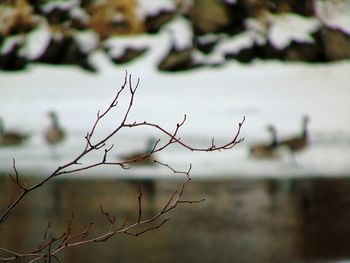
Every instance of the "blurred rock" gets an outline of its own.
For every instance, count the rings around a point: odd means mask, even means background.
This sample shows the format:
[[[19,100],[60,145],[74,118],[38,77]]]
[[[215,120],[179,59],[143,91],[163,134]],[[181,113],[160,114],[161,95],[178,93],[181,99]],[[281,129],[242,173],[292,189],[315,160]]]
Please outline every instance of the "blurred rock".
[[[306,0],[302,1],[296,0],[288,0],[284,1],[274,0],[241,0],[242,4],[244,7],[249,17],[255,17],[267,12],[276,13],[296,13],[305,16],[312,16],[314,12],[313,4],[313,0]]]
[[[12,5],[0,4],[0,34],[6,36],[11,35],[15,35],[21,33],[26,33],[33,29],[36,25],[33,15],[32,7],[28,4],[26,0],[17,0],[13,1]]]
[[[349,35],[342,31],[325,27],[324,26],[319,33],[319,37],[321,42],[324,49],[325,50],[323,50],[326,61],[332,61],[345,59],[349,59],[350,57],[350,35]]]
[[[303,43],[295,41],[292,41],[290,45],[284,50],[284,59],[287,61],[295,61],[316,62],[322,62],[323,60],[323,55],[322,57],[320,46],[315,43]]]
[[[317,43],[306,43],[295,41],[293,40],[287,47],[281,50],[276,48],[268,42],[264,45],[255,44],[251,47],[242,49],[236,53],[226,53],[225,56],[226,59],[235,59],[240,62],[247,63],[251,62],[255,59],[263,59],[267,60],[272,59],[288,61],[294,61],[317,62],[324,62],[324,57],[322,54],[322,50]]]
[[[195,36],[194,42],[195,47],[202,52],[202,53],[207,54],[211,53],[216,45],[218,44],[221,39],[220,35],[214,35],[210,34],[212,35],[199,36],[197,37]]]
[[[1,70],[12,71],[21,70],[25,68],[27,63],[27,59],[19,53],[22,46],[20,43],[17,43],[13,45],[12,46],[7,52],[2,54],[0,52],[0,68]]]
[[[172,47],[167,54],[160,62],[158,66],[158,69],[162,71],[176,71],[187,70],[195,68],[201,66],[192,59],[192,48],[178,49],[174,47]]]
[[[149,48],[139,48],[127,47],[121,55],[116,57],[115,55],[114,57],[110,55],[112,61],[117,64],[121,64],[130,62],[138,58],[144,54],[148,49]],[[108,55],[108,52],[107,53]]]
[[[69,9],[66,9],[60,8],[57,6],[58,7],[54,7],[46,12],[45,15],[47,20],[49,24],[61,24],[70,20]]]
[[[69,6],[69,2],[65,5],[53,4],[49,5],[47,4],[43,9],[43,11],[48,23],[51,25],[61,26],[63,28],[72,28],[82,30],[87,29],[90,21],[90,18],[86,11],[78,6],[73,2]]]
[[[234,59],[240,62],[244,63],[248,63],[257,58],[260,56],[259,47],[256,45],[253,46],[248,48],[244,48],[240,50],[240,51],[236,53],[228,52],[224,54],[224,57],[227,59]]]
[[[116,35],[128,35],[140,33],[145,31],[143,24],[140,18],[136,13],[137,1],[135,0],[112,0],[110,1],[95,1],[89,6],[88,11],[90,15],[91,19],[89,25],[94,31],[98,33],[101,39],[105,39],[111,36]]]
[[[87,70],[91,71],[95,71],[94,67],[89,63],[88,58],[88,54],[82,52],[75,40],[70,36],[63,36],[59,38],[52,37],[46,49],[41,56],[38,57],[34,62],[53,64],[60,65],[60,64],[71,65],[78,65]]]
[[[223,1],[219,0],[194,0],[193,4],[188,13],[188,16],[191,21],[193,28],[195,33],[200,35],[209,33],[218,32],[222,29],[230,25],[230,15],[227,8],[227,4]]]
[[[158,13],[154,14],[147,15],[144,22],[145,24],[146,31],[151,34],[158,33],[161,28],[167,23],[174,18],[175,14],[175,11],[165,10],[160,10]]]

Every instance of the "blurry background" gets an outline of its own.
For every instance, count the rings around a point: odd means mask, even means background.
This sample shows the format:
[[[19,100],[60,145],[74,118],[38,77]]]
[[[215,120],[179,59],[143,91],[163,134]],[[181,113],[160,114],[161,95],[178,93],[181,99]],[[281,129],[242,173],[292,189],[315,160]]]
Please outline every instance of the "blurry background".
[[[60,255],[63,262],[253,262],[344,262],[350,258],[349,239],[350,200],[348,196],[350,163],[350,1],[342,0],[327,1],[205,0],[142,0],[136,1],[104,0],[7,0],[0,3],[0,205],[3,210],[18,191],[6,176],[12,171],[12,158],[16,159],[18,170],[28,183],[35,182],[78,155],[84,147],[84,136],[95,120],[97,111],[105,109],[124,80],[126,69],[133,77],[133,84],[140,78],[140,85],[129,122],[148,120],[172,131],[185,113],[188,119],[178,134],[187,144],[209,148],[213,136],[217,144],[227,142],[236,132],[239,122],[246,118],[241,133],[245,140],[231,150],[214,153],[193,153],[179,147],[172,147],[154,157],[176,168],[186,170],[191,162],[193,180],[186,193],[188,198],[207,199],[203,204],[181,207],[171,215],[172,220],[163,228],[138,238],[120,236],[107,243],[68,250]],[[102,167],[53,180],[24,202],[0,231],[0,246],[16,250],[27,250],[39,243],[49,220],[58,234],[65,227],[73,211],[76,227],[95,221],[96,232],[105,230],[106,224],[98,212],[101,203],[120,219],[137,215],[138,184],[143,186],[145,197],[145,214],[157,211],[184,179],[163,167],[143,164],[124,171],[116,167]],[[110,140],[116,146],[110,153],[109,160],[119,160],[138,151],[145,152],[149,139],[165,137],[151,129],[137,129],[123,131]],[[97,138],[107,134],[121,121],[127,101],[124,95],[117,111],[108,118],[96,132]],[[44,136],[53,124],[61,128],[66,136],[49,140]],[[100,159],[101,151],[84,158],[86,164]],[[9,140],[7,134],[17,135]]]

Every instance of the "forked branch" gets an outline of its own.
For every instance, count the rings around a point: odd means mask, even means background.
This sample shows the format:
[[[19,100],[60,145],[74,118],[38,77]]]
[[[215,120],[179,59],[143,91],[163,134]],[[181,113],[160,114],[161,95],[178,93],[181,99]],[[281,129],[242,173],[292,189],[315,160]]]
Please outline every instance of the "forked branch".
[[[134,86],[130,74],[126,73],[123,84],[116,93],[112,100],[104,111],[98,111],[96,118],[91,128],[87,133],[85,137],[86,143],[82,151],[71,161],[58,167],[44,179],[30,186],[25,185],[20,179],[16,166],[15,159],[13,162],[14,175],[10,175],[12,182],[17,185],[21,192],[0,215],[0,226],[7,220],[13,211],[25,197],[55,177],[91,169],[96,167],[109,165],[118,166],[123,169],[128,169],[130,164],[140,162],[154,154],[161,151],[174,144],[176,144],[188,150],[196,152],[208,152],[225,150],[230,149],[244,140],[239,137],[245,118],[238,124],[238,128],[230,139],[225,143],[221,145],[216,145],[213,138],[210,143],[210,147],[194,147],[181,140],[178,134],[181,128],[186,123],[186,114],[180,122],[176,124],[174,131],[169,131],[158,124],[145,121],[139,122],[133,121],[129,121],[129,116],[134,104],[135,95],[139,86],[140,81],[139,78]],[[166,167],[175,174],[181,174],[186,176],[186,179],[179,189],[172,194],[168,201],[160,211],[153,216],[143,219],[142,208],[142,192],[141,188],[139,189],[138,202],[138,214],[136,222],[129,224],[126,218],[122,224],[118,226],[116,218],[100,207],[101,214],[106,218],[110,226],[108,232],[95,237],[90,237],[90,231],[93,225],[92,221],[79,232],[73,234],[72,224],[74,217],[72,216],[67,225],[66,232],[58,237],[49,234],[50,224],[45,231],[44,238],[42,242],[37,249],[28,253],[18,253],[4,248],[0,248],[0,252],[5,253],[7,256],[0,258],[5,261],[9,261],[21,258],[31,259],[29,262],[34,262],[40,259],[48,259],[55,258],[59,252],[68,247],[72,247],[94,242],[103,242],[115,235],[123,233],[129,235],[138,236],[147,232],[162,227],[170,218],[161,218],[166,214],[173,209],[179,204],[190,204],[202,202],[204,200],[186,200],[182,198],[186,186],[191,180],[190,173],[192,166],[190,163],[188,171],[179,171],[165,163],[155,161],[156,164]],[[109,140],[123,129],[146,127],[154,129],[169,138],[163,143],[158,139],[152,149],[145,153],[128,160],[110,161],[108,156],[114,145],[109,145]],[[120,110],[124,109],[117,107],[122,96],[128,96],[128,102],[119,124],[101,139],[95,140],[94,134],[100,123],[113,109]],[[81,160],[92,152],[103,149],[100,160],[92,163],[83,163]],[[140,225],[144,228],[139,229]]]

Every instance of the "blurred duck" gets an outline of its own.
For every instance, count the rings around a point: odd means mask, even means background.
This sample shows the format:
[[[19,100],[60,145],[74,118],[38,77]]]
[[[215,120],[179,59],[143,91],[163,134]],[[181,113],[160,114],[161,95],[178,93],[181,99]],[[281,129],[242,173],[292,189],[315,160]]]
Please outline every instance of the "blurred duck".
[[[280,146],[283,146],[287,148],[292,153],[294,153],[300,151],[304,149],[308,146],[309,140],[307,125],[309,121],[309,117],[308,116],[304,116],[302,119],[302,128],[301,133],[299,136],[295,136],[281,141],[279,143]]]
[[[55,145],[63,141],[65,137],[65,132],[59,123],[57,114],[54,112],[52,111],[48,113],[51,120],[51,125],[47,130],[45,133],[45,138],[48,144],[53,145]]]
[[[29,137],[28,134],[24,134],[14,131],[5,131],[4,124],[3,120],[0,117],[0,146],[18,146],[23,144],[28,138]]]
[[[121,159],[124,161],[131,161],[149,153],[152,151],[157,141],[153,138],[149,138],[147,141],[146,148],[144,151],[135,152],[131,153],[128,155],[121,156]],[[136,165],[153,165],[155,164],[154,160],[155,161],[153,154],[144,159],[137,161],[131,163],[131,164]]]
[[[275,158],[278,156],[277,152],[278,144],[277,140],[276,129],[271,125],[270,124],[267,128],[268,131],[271,135],[271,142],[267,144],[263,144],[253,145],[250,149],[249,154],[251,157],[258,158]]]

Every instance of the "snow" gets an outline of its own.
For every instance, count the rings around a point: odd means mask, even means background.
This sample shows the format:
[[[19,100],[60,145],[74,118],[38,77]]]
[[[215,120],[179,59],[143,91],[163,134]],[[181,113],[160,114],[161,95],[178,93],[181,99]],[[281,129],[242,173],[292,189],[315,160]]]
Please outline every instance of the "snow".
[[[271,16],[270,21],[271,25],[268,32],[268,38],[273,46],[279,49],[284,49],[289,45],[292,40],[303,43],[312,43],[314,42],[311,34],[317,31],[320,27],[320,22],[315,18],[308,18],[293,14],[283,14]]]
[[[170,0],[151,0],[153,1],[145,0],[139,0],[136,12],[137,16],[143,20],[146,16],[151,15],[155,15],[161,11],[163,10],[166,11],[175,11],[174,1]]]
[[[238,54],[242,50],[252,47],[256,43],[263,46],[268,41],[276,48],[281,50],[289,46],[292,40],[299,42],[306,43],[314,43],[313,39],[311,35],[320,28],[320,22],[314,18],[307,18],[292,14],[281,14],[277,15],[267,14],[263,17],[257,18],[250,18],[245,20],[245,24],[246,30],[239,34],[229,37],[223,37],[214,49],[213,54],[210,55],[215,58],[216,61],[224,61],[224,55],[228,53]]]
[[[315,66],[303,64],[285,64],[278,62],[257,62],[249,66],[243,66],[233,63],[221,69],[205,69],[183,74],[163,74],[148,68],[141,74],[135,74],[131,64],[128,72],[141,79],[140,89],[135,102],[135,106],[130,120],[157,122],[168,130],[173,130],[176,124],[182,120],[183,114],[187,114],[187,122],[179,134],[184,141],[194,145],[209,146],[213,135],[218,143],[224,143],[235,133],[238,123],[246,115],[246,121],[241,132],[246,141],[231,150],[217,153],[192,153],[183,149],[171,149],[156,156],[162,161],[171,164],[177,168],[186,169],[189,162],[193,164],[192,176],[203,177],[220,176],[224,177],[239,176],[340,176],[347,175],[350,167],[350,126],[348,119],[350,108],[348,85],[350,81],[349,73],[350,63],[346,62]],[[0,101],[0,110],[9,130],[19,129],[23,132],[31,133],[31,138],[27,145],[17,148],[2,148],[0,152],[1,166],[11,170],[12,158],[15,157],[20,170],[34,172],[42,175],[52,171],[53,167],[66,162],[79,153],[84,142],[83,137],[91,126],[98,110],[104,108],[123,81],[124,69],[110,65],[110,68],[96,75],[92,75],[73,68],[32,66],[28,72],[1,74],[0,79],[2,94]],[[282,151],[281,157],[275,160],[255,160],[248,157],[248,147],[254,143],[268,141],[268,136],[265,127],[270,123],[276,125],[280,138],[299,133],[301,118],[306,112],[311,118],[310,130],[312,142],[310,147],[296,156],[296,165],[288,153]],[[68,131],[69,136],[67,141],[56,149],[60,159],[52,158],[50,149],[44,142],[42,135],[48,124],[46,114],[51,109],[57,110],[63,125]],[[118,151],[111,154],[111,160],[128,151],[142,149],[148,136],[157,136],[148,129],[135,129],[123,133],[112,142],[117,144]],[[99,174],[109,176],[172,176],[164,167],[152,168],[136,168],[126,171],[110,167],[88,171],[87,175]],[[115,126],[117,122],[109,120],[96,135],[100,136]],[[92,161],[101,158],[101,153],[97,153],[86,159]],[[117,114],[113,117],[119,118],[121,113]]]
[[[239,122],[246,116],[241,135],[246,140],[231,150],[212,153],[194,153],[177,146],[158,154],[157,159],[176,168],[187,170],[190,162],[193,166],[192,175],[198,178],[235,177],[348,176],[350,169],[350,89],[350,61],[322,64],[287,63],[275,61],[256,61],[250,65],[231,62],[220,68],[202,68],[187,72],[174,74],[158,72],[155,67],[172,43],[173,39],[168,28],[153,36],[142,36],[142,40],[150,49],[141,59],[127,65],[113,65],[102,51],[95,51],[90,60],[99,70],[99,74],[92,74],[72,66],[30,65],[27,71],[7,73],[0,72],[0,115],[4,120],[7,129],[29,133],[31,137],[27,143],[20,147],[0,147],[0,171],[11,171],[12,158],[16,159],[17,167],[20,172],[44,176],[79,154],[83,147],[84,137],[96,118],[97,111],[105,108],[123,82],[126,68],[133,76],[133,84],[139,76],[141,81],[129,122],[146,120],[156,123],[172,132],[185,113],[188,119],[178,134],[183,141],[194,146],[209,147],[214,136],[216,144],[225,143],[235,134]],[[311,117],[310,128],[311,143],[308,148],[292,157],[287,151],[281,149],[279,158],[271,160],[256,160],[248,156],[249,147],[255,143],[268,142],[269,137],[265,127],[269,124],[275,125],[280,139],[300,133],[301,117],[306,114]],[[115,146],[109,156],[110,160],[117,160],[119,156],[134,150],[141,150],[150,136],[161,136],[152,129],[138,128],[123,131],[111,141]],[[79,176],[84,175],[146,177],[175,177],[166,167],[141,167],[125,170],[114,167],[101,167],[74,175]],[[68,133],[68,139],[54,150],[47,146],[42,135],[48,126],[47,113],[55,109]],[[109,117],[95,133],[98,138],[112,130],[123,115],[127,100],[123,97],[118,110]],[[174,35],[186,31],[182,20],[171,25]],[[85,164],[102,159],[103,149],[84,159]],[[180,46],[185,47],[191,32],[188,28],[187,34]],[[122,41],[139,43],[134,37]]]
[[[97,33],[92,30],[86,30],[82,31],[79,31],[74,34],[74,37],[80,48],[86,54],[91,52],[97,48],[99,43],[99,38]]]
[[[90,21],[90,17],[89,16],[85,10],[79,7],[75,7],[70,10],[70,15],[71,17],[81,21],[84,23],[88,23]]]
[[[45,51],[51,39],[51,34],[48,27],[46,26],[41,26],[27,34],[26,45],[25,43],[24,51],[26,55],[27,59],[34,60],[42,55]]]
[[[248,31],[246,31],[233,37],[224,39],[218,43],[218,44],[214,49],[214,53],[220,54],[222,55],[222,59],[224,59],[223,56],[226,53],[234,53],[236,54],[243,49],[252,47],[254,45],[255,41],[255,35]]]
[[[246,20],[246,25],[247,31],[254,35],[254,38],[257,43],[262,44],[266,43],[266,39],[276,48],[281,50],[287,47],[293,40],[298,42],[307,43],[312,43],[313,41],[311,34],[315,32],[319,29],[321,25],[317,18],[309,17],[303,17],[299,15],[295,14],[286,13],[282,14],[269,14],[269,13],[264,16],[255,19],[251,18]]]
[[[4,41],[4,42],[0,47],[0,54],[6,54],[12,51],[15,45],[23,45],[24,39],[24,37],[20,35],[15,35],[13,36],[7,37]]]
[[[327,26],[331,28],[341,30],[349,35],[350,35],[350,0],[334,0],[326,1],[316,0],[315,3],[315,11],[318,18]]]
[[[104,46],[108,51],[111,56],[115,58],[118,57],[122,56],[127,48],[141,49],[146,48],[150,45],[148,43],[150,38],[146,35],[143,36],[128,37],[124,36],[112,37],[104,41]]]
[[[179,18],[175,19],[170,23],[166,25],[164,30],[168,32],[170,34],[172,43],[176,48],[180,50],[192,47],[192,41],[193,33],[191,27],[191,26],[188,20],[182,17],[177,17]]]
[[[62,10],[69,10],[79,6],[79,1],[77,0],[67,0],[69,1],[63,0],[52,0],[54,1],[49,1],[44,4],[41,6],[42,10],[46,13],[49,13],[56,8]]]

